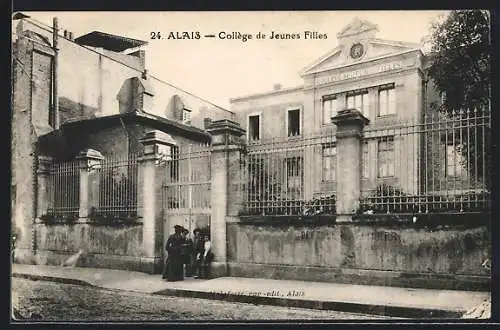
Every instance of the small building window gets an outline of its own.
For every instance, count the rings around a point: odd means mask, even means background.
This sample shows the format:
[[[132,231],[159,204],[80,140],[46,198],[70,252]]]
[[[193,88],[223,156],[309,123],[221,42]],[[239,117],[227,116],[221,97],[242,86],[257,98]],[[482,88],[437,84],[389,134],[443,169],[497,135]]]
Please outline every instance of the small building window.
[[[323,147],[322,170],[322,180],[326,182],[327,181],[335,181],[336,179],[336,146],[325,146]]]
[[[368,94],[368,90],[364,89],[360,90],[347,92],[347,108],[352,109],[356,109],[360,111],[364,116],[369,118],[369,107]]]
[[[336,115],[337,111],[337,100],[335,96],[324,96],[322,101],[323,117],[323,124],[330,124],[331,122],[331,118]]]
[[[248,117],[248,134],[249,140],[260,140],[260,115],[253,115]]]
[[[390,177],[394,176],[395,170],[395,158],[394,141],[394,137],[387,137],[385,138],[379,139],[378,144],[378,155],[377,159],[378,165],[378,177],[382,178],[383,177]]]
[[[191,122],[191,110],[187,109],[183,109],[182,118],[182,122],[186,124]]]
[[[463,154],[463,145],[455,145],[451,144],[446,146],[446,177],[461,177],[465,176],[466,172],[466,162],[465,158]]]
[[[362,178],[368,178],[369,176],[369,154],[368,143],[367,141],[363,141],[362,146],[362,164],[361,162],[362,170]]]
[[[379,111],[378,116],[382,116],[394,114],[396,113],[396,106],[395,93],[394,84],[388,84],[390,85],[380,86],[378,95],[379,99]]]
[[[299,109],[295,109],[293,110],[288,110],[288,136],[296,136],[300,135],[300,111]]]

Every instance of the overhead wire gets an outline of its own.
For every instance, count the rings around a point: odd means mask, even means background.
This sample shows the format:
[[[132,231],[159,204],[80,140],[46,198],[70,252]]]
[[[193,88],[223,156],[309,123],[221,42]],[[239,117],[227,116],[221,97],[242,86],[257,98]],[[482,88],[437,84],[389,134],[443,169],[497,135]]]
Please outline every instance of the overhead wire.
[[[187,91],[175,85],[153,75],[148,75],[152,78],[155,79],[161,83],[176,89],[199,100],[211,105],[219,109],[227,112],[234,113],[233,111],[226,109],[190,92]],[[102,53],[99,52],[91,48],[81,45],[66,37],[58,33],[58,36],[66,40],[87,50],[91,51],[112,61],[118,63],[131,69],[137,72],[142,74],[143,72],[135,67]],[[23,18],[28,21],[32,24],[48,32],[53,33],[53,27],[50,26],[33,18]]]

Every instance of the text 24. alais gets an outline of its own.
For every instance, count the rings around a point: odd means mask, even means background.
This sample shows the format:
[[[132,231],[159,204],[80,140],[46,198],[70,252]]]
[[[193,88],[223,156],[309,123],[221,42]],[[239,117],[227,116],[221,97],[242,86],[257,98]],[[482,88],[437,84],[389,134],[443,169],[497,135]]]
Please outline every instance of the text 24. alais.
[[[327,39],[328,35],[325,33],[321,33],[314,31],[304,31],[300,33],[284,33],[272,31],[268,33],[260,32],[253,34],[238,32],[228,32],[222,31],[215,34],[204,34],[198,31],[188,32],[171,31],[164,34],[160,32],[150,32],[150,38],[153,39],[182,40],[197,40],[203,38],[217,38],[221,40],[238,40],[244,42],[255,39],[260,40],[268,39],[273,40],[286,40],[293,39],[297,40],[302,39],[308,40],[309,39]]]

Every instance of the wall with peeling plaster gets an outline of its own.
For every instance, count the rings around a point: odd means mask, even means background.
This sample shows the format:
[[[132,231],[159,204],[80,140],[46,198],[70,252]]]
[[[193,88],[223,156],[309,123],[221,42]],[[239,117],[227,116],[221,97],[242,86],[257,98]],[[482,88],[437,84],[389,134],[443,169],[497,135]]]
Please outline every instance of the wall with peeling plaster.
[[[427,273],[465,275],[488,275],[487,271],[480,265],[487,257],[490,242],[489,232],[485,227],[462,229],[456,228],[433,230],[422,228],[394,228],[369,225],[345,224],[333,226],[312,226],[308,227],[292,226],[262,226],[249,224],[231,223],[228,226],[228,261],[241,264],[285,265],[292,266],[359,269],[363,270],[394,271],[412,273]]]

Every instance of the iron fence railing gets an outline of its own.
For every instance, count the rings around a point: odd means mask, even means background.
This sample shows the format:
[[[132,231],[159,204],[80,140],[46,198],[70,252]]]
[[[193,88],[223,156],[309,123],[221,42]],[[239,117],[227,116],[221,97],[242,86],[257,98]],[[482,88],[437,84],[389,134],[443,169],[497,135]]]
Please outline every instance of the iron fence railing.
[[[117,218],[132,218],[137,216],[137,199],[138,177],[138,154],[129,154],[124,156],[108,156],[95,171],[90,173],[90,179],[91,185],[98,185],[97,195],[97,204],[94,210],[92,210],[92,216],[109,216]],[[91,189],[91,195],[94,190]]]
[[[398,119],[393,116],[378,118],[365,126],[361,143],[361,195],[358,212],[367,214],[388,213],[425,213],[429,214],[448,213],[480,213],[490,210],[490,196],[491,121],[489,109],[473,109],[466,111],[456,111],[452,112],[436,111],[414,119]],[[334,130],[315,135],[252,141],[248,142],[245,172],[246,182],[245,215],[286,215],[335,214],[336,203],[337,157],[343,156],[337,153]]]
[[[190,144],[173,148],[171,155],[160,162],[160,166],[159,179],[162,184],[163,207],[167,210],[184,209],[197,210],[210,209],[211,201],[210,189],[211,185],[211,157],[210,146],[204,144],[198,145],[194,144]]]
[[[241,214],[252,215],[295,215],[318,214],[335,214],[335,196],[331,188],[335,183],[336,154],[335,139],[334,135],[323,135],[317,134],[308,136],[295,136],[287,138],[278,138],[266,140],[250,141],[248,145],[245,171],[247,180],[245,209]],[[325,155],[320,159],[318,155]]]
[[[364,132],[364,140],[373,146],[375,159],[369,165],[378,167],[376,184],[369,180],[362,180],[362,195],[359,211],[363,213],[406,213],[410,214],[421,213],[429,214],[438,213],[482,213],[490,209],[491,203],[490,184],[491,138],[491,117],[488,109],[472,109],[468,110],[446,112],[442,111],[426,113],[420,121],[385,127],[367,127]],[[376,148],[383,144],[386,148],[389,140],[393,143],[389,150],[392,154],[394,171],[394,175],[381,175],[381,162],[385,165],[384,151]]]
[[[49,172],[47,189],[48,205],[47,214],[51,216],[78,217],[79,209],[80,176],[79,163],[76,159],[72,161],[62,162],[57,162],[50,165]]]

